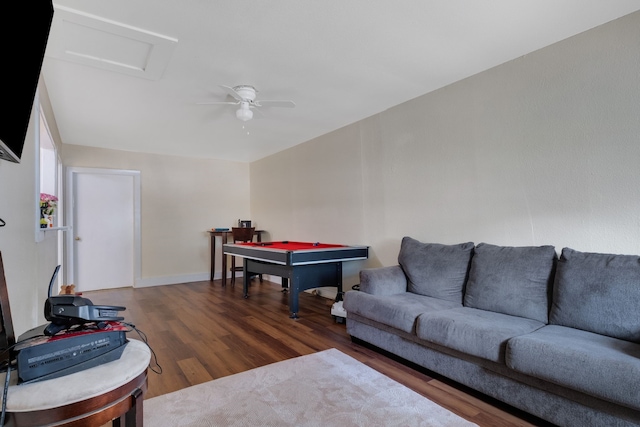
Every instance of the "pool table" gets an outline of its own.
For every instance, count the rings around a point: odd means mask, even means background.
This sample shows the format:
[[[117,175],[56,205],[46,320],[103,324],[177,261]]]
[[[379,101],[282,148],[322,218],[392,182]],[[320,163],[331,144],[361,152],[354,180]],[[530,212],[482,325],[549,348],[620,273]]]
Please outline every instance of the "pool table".
[[[315,242],[274,241],[270,242],[224,244],[222,253],[243,258],[243,287],[244,297],[248,299],[248,287],[251,276],[258,274],[268,274],[281,277],[283,290],[289,290],[289,309],[291,318],[298,318],[298,293],[308,289],[326,286],[337,287],[337,301],[342,298],[342,262],[347,261],[363,260],[368,258],[368,246],[353,246]]]

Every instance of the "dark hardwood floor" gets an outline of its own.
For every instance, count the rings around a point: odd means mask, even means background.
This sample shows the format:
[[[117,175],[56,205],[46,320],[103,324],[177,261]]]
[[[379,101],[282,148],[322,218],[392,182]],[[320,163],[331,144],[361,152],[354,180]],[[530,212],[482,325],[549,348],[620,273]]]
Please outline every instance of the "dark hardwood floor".
[[[268,364],[328,349],[335,348],[401,383],[464,418],[481,426],[549,426],[543,422],[409,364],[375,349],[352,342],[343,323],[336,323],[330,313],[332,300],[307,293],[300,294],[300,320],[289,319],[287,294],[282,293],[279,284],[253,279],[249,299],[243,299],[241,283],[223,288],[220,281],[207,281],[136,289],[128,288],[88,292],[82,294],[97,305],[120,305],[126,307],[125,320],[144,332],[162,370],[162,375],[149,371],[148,398]],[[135,332],[130,332],[128,338],[139,338]]]

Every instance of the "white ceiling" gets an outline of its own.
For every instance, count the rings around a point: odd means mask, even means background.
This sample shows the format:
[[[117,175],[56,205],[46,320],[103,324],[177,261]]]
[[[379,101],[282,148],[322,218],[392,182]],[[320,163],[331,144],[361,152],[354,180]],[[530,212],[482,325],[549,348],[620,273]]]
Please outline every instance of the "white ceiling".
[[[244,162],[253,161],[304,142],[454,82],[640,9],[639,0],[214,0],[58,0],[42,71],[63,143],[133,151],[223,159]],[[251,84],[259,90],[258,99],[294,100],[296,108],[262,108],[250,122],[236,120],[234,105],[197,105],[204,101],[230,100],[220,85],[233,86]]]

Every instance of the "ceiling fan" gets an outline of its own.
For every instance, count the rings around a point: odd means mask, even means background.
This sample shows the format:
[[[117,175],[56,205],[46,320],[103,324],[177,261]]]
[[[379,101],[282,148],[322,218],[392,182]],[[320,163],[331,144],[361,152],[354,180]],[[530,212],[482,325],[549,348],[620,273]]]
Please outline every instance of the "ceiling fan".
[[[213,105],[220,104],[239,105],[239,109],[236,112],[236,117],[243,121],[247,121],[253,118],[253,112],[251,109],[265,106],[266,107],[278,107],[291,108],[295,107],[295,103],[293,101],[281,100],[259,100],[255,98],[258,92],[252,85],[240,85],[232,87],[220,85],[226,92],[234,98],[234,101],[220,101],[200,102],[199,105]]]

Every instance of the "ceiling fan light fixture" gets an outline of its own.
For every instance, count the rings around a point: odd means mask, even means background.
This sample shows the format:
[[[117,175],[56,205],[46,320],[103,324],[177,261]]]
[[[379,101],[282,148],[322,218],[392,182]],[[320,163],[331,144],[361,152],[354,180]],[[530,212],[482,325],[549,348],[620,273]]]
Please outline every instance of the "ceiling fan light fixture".
[[[240,107],[236,112],[236,116],[239,120],[243,121],[247,121],[253,118],[253,112],[248,108],[244,108]]]

